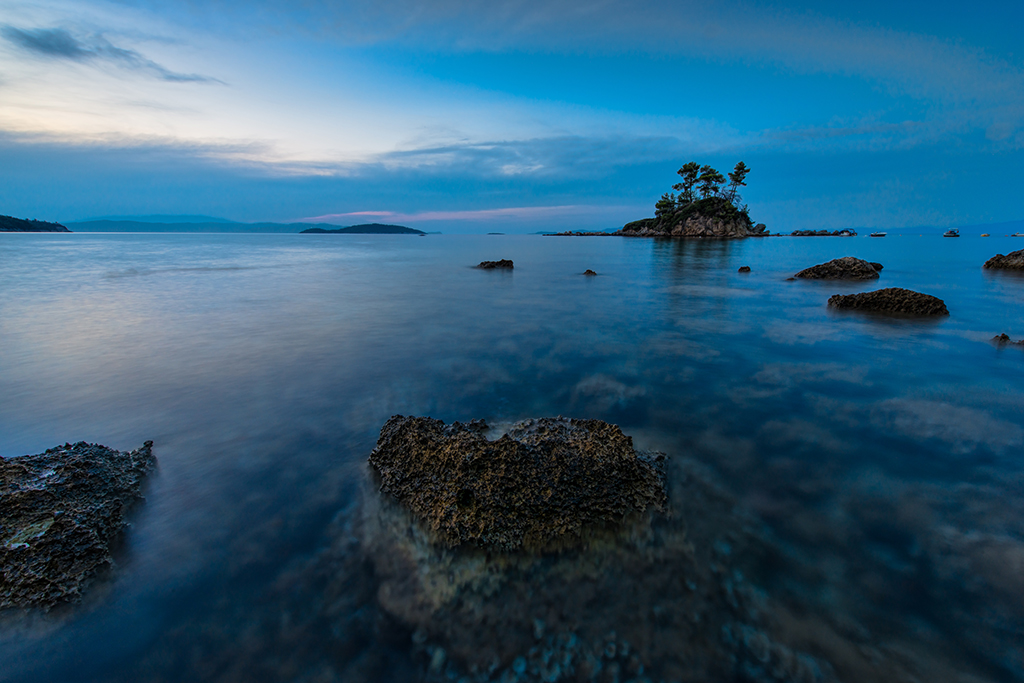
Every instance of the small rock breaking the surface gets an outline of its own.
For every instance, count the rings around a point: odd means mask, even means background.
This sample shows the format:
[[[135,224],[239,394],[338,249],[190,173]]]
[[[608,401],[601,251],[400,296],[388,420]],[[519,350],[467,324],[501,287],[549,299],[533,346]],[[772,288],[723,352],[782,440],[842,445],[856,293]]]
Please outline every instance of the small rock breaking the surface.
[[[60,603],[79,601],[84,586],[102,569],[112,564],[111,546],[127,524],[125,517],[131,507],[141,498],[140,489],[144,477],[157,464],[148,440],[142,447],[130,452],[120,452],[100,445],[83,442],[55,447],[41,454],[0,459],[0,597],[0,608],[37,607],[48,609]]]
[[[812,279],[851,279],[858,280],[879,279],[879,273],[882,269],[882,265],[853,257],[843,257],[804,269],[796,274],[795,278]]]
[[[480,269],[514,269],[514,264],[512,260],[508,259],[503,259],[496,261],[483,261],[476,267]]]
[[[874,291],[848,295],[834,295],[828,299],[828,306],[832,308],[908,316],[948,316],[949,312],[942,300],[933,296],[901,288],[886,288]]]
[[[500,550],[537,549],[577,545],[586,531],[621,525],[627,517],[651,508],[662,509],[665,504],[663,454],[637,451],[618,427],[598,420],[558,418],[529,419],[517,423],[505,434],[492,442],[485,437],[486,424],[481,421],[448,424],[432,418],[394,416],[385,424],[369,461],[381,477],[381,491],[392,494],[413,512],[443,544],[452,547],[467,543]]]

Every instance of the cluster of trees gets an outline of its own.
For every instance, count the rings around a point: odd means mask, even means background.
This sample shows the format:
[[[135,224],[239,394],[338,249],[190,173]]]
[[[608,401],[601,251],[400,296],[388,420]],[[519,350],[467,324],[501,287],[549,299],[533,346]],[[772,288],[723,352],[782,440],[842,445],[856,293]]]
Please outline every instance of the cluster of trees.
[[[737,163],[732,172],[728,173],[728,178],[709,165],[702,166],[692,161],[682,166],[677,173],[683,180],[672,187],[675,192],[666,192],[655,205],[656,217],[676,212],[698,204],[720,207],[727,205],[735,211],[746,214],[748,208],[741,204],[742,200],[738,189],[746,185],[745,179],[750,169],[741,161]]]

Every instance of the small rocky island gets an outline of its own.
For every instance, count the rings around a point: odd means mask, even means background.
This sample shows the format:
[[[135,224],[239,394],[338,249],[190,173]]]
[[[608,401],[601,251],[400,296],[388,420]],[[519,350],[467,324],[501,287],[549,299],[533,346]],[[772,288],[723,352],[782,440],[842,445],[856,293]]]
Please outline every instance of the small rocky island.
[[[730,239],[768,235],[767,228],[763,223],[754,224],[739,193],[740,188],[746,186],[746,177],[750,169],[741,160],[727,177],[712,167],[691,161],[682,166],[677,172],[682,181],[673,185],[674,192],[666,192],[655,204],[655,217],[629,222],[616,232],[590,232],[568,231],[554,234],[558,236],[608,236],[705,238]]]
[[[0,232],[55,232],[70,233],[71,231],[65,226],[59,223],[34,220],[22,219],[4,215],[0,215]]]
[[[47,610],[60,604],[79,601],[85,588],[113,563],[111,551],[127,525],[126,516],[140,500],[143,479],[156,465],[150,440],[141,447],[130,452],[120,452],[100,445],[83,442],[54,447],[41,454],[0,459],[0,606],[0,610],[15,608],[40,608]]]
[[[481,261],[475,268],[489,270],[510,270],[514,269],[514,262],[509,259],[502,259],[495,261]]]
[[[1005,255],[998,254],[985,262],[983,268],[997,270],[1013,270],[1024,271],[1024,248]]]
[[[801,270],[793,277],[803,279],[826,279],[866,280],[879,278],[879,273],[883,268],[882,263],[870,262],[854,257],[842,257]]]
[[[315,227],[300,231],[300,234],[404,234],[425,235],[425,232],[403,226],[374,223],[370,223],[332,229],[331,228]]]
[[[936,297],[906,289],[896,287],[849,295],[834,295],[828,299],[828,307],[845,310],[854,310],[900,316],[948,316],[949,312],[944,302]]]

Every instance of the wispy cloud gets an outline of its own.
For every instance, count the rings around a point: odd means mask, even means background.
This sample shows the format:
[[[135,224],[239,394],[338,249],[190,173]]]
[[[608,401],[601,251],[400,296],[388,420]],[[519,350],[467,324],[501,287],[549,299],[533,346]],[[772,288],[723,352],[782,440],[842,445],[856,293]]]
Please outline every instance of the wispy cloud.
[[[175,72],[145,57],[137,51],[116,46],[100,34],[79,38],[66,29],[54,28],[21,29],[11,26],[4,26],[0,32],[10,42],[29,52],[43,57],[84,62],[98,61],[113,64],[123,68],[146,73],[168,82],[197,82],[224,83],[217,79],[201,75]]]

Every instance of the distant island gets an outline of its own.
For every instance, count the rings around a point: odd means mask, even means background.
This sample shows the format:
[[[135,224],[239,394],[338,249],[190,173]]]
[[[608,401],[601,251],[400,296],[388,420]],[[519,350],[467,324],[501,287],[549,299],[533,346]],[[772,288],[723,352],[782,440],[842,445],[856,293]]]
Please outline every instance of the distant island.
[[[319,227],[315,227],[300,231],[302,234],[410,234],[423,235],[428,234],[422,231],[402,226],[374,223],[350,226],[334,229],[327,229]]]
[[[35,220],[21,219],[10,216],[0,215],[0,232],[58,232],[67,233],[72,232],[65,226],[58,223]]]

